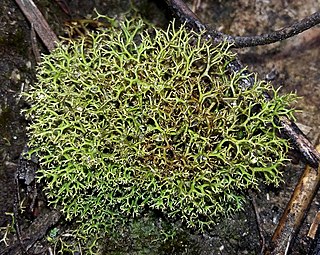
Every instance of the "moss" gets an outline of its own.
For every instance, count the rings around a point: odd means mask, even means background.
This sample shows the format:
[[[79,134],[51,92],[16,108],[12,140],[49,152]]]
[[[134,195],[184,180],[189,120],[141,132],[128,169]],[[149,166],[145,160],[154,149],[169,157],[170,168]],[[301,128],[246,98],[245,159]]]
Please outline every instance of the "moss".
[[[119,21],[108,19],[112,26],[90,33],[87,38],[70,42],[62,42],[52,54],[44,57],[38,68],[38,82],[32,86],[26,98],[32,107],[25,112],[30,124],[28,129],[30,154],[35,153],[41,162],[38,180],[46,183],[45,190],[50,204],[60,205],[67,220],[78,219],[81,235],[89,235],[101,231],[114,231],[118,225],[126,223],[129,218],[139,217],[145,210],[154,209],[161,211],[169,218],[179,218],[189,227],[203,230],[213,225],[218,218],[241,209],[244,198],[242,193],[249,188],[256,188],[262,182],[277,184],[281,181],[280,167],[287,161],[288,142],[276,134],[282,131],[275,121],[275,117],[292,116],[292,110],[287,109],[289,102],[293,100],[293,95],[279,96],[270,84],[257,80],[252,88],[246,90],[241,88],[242,80],[248,78],[242,72],[227,74],[226,66],[234,57],[226,43],[214,46],[208,41],[202,39],[202,35],[187,30],[184,26],[176,28],[173,21],[165,32],[146,24],[138,18]],[[262,95],[267,91],[273,93],[273,100],[267,102]]]

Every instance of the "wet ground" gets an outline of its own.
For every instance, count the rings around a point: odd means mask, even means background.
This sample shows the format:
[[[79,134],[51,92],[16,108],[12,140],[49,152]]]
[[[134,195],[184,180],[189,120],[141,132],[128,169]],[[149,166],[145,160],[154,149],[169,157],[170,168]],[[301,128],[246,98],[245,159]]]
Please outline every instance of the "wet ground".
[[[21,91],[26,91],[29,84],[35,81],[35,59],[32,50],[30,26],[13,0],[3,0],[0,10],[0,170],[0,216],[1,238],[8,232],[8,245],[13,242],[14,229],[12,228],[11,215],[14,211],[14,201],[17,190],[14,179],[20,155],[26,142],[25,128],[26,124],[20,112],[25,105],[21,99]],[[282,86],[282,93],[296,91],[300,98],[294,107],[303,110],[296,115],[297,121],[313,143],[318,141],[320,126],[320,27],[318,26],[296,37],[272,45],[238,50],[240,59],[249,69],[258,73],[261,78],[268,78],[277,86]],[[260,246],[257,224],[251,204],[247,203],[244,212],[225,220],[207,235],[199,235],[179,229],[177,236],[164,244],[153,242],[145,235],[142,240],[130,237],[123,238],[107,245],[105,254],[259,254]],[[227,33],[238,35],[259,34],[272,31],[315,12],[320,5],[320,1],[280,1],[276,0],[262,1],[245,0],[235,1],[222,1],[200,0],[195,11],[203,21]],[[295,160],[296,164],[289,164],[284,171],[284,182],[279,188],[261,187],[261,192],[256,194],[258,208],[260,212],[265,238],[269,240],[303,169],[304,165]],[[57,3],[64,1],[44,0],[36,0],[36,4],[50,21],[50,26],[61,35],[64,21],[74,18],[83,18],[92,13],[95,6],[101,14],[115,15],[127,8],[127,1],[108,0],[102,1],[70,1],[67,9],[72,15],[67,15]],[[306,237],[310,224],[319,206],[319,195],[314,201],[293,248],[292,254],[308,254],[311,240]],[[141,10],[157,24],[164,24],[167,19],[165,6],[155,2],[139,1]],[[24,208],[25,212],[18,217],[21,228],[27,228],[40,212]],[[54,251],[52,243],[48,242],[47,237],[37,243],[38,250],[34,248],[32,252],[36,254],[49,254],[49,250]],[[31,198],[26,193],[35,191],[20,184],[21,197]],[[3,240],[0,244],[0,255],[5,246]],[[21,205],[29,207],[32,201]],[[38,205],[39,211],[46,206]],[[40,42],[39,48],[45,52]],[[36,203],[45,203],[40,199]],[[56,227],[63,228],[63,223]],[[152,223],[148,230],[152,231]]]

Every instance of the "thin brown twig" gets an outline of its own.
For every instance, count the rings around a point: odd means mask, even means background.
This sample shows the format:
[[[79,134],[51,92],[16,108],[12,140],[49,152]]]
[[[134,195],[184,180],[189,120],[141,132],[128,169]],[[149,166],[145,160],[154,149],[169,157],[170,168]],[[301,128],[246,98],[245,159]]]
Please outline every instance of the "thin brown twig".
[[[274,43],[289,38],[309,29],[315,26],[320,23],[320,12],[318,11],[300,21],[296,22],[289,26],[276,31],[272,32],[268,34],[264,34],[255,36],[231,36],[232,40],[231,42],[234,43],[234,47],[238,48],[245,47],[249,47]]]
[[[318,168],[320,160],[320,155],[318,151],[316,151],[314,147],[294,122],[290,120],[286,117],[282,117],[281,119],[277,120],[283,129],[283,134],[287,136],[302,156],[302,159],[308,163],[311,167]],[[215,43],[221,42],[226,35],[214,30],[208,30],[207,28],[199,19],[188,7],[182,0],[166,0],[167,4],[173,11],[178,18],[188,26],[193,29],[197,31],[206,31],[205,35],[206,39],[210,39]],[[232,72],[237,72],[245,69],[243,65],[240,63],[239,59],[235,58],[232,62],[228,64],[227,69]],[[254,80],[252,76],[248,78],[242,79],[242,86],[245,88],[249,88],[253,86]],[[270,100],[272,98],[267,94],[265,92],[264,96],[266,100]],[[249,75],[249,71],[244,71],[247,72]]]
[[[249,47],[269,44],[277,42],[289,38],[298,34],[310,28],[315,26],[320,23],[320,11],[316,12],[300,21],[295,22],[291,25],[276,31],[266,34],[259,35],[253,36],[234,36],[223,33],[213,29],[209,28],[200,22],[198,18],[187,6],[182,0],[165,0],[171,8],[180,19],[183,22],[190,24],[195,27],[199,30],[208,30],[207,34],[212,37],[215,43],[219,43],[223,41],[227,41],[233,45],[232,47],[236,48]]]
[[[255,194],[251,191],[249,191],[249,193],[251,200],[254,212],[255,212],[255,216],[257,224],[259,234],[261,243],[261,249],[260,254],[264,254],[266,247],[265,236],[264,238],[262,223],[258,206],[256,200]]]
[[[42,14],[32,0],[15,0],[15,1],[22,11],[36,32],[39,36],[46,47],[50,52],[54,50],[59,39],[50,27],[45,19]]]
[[[274,255],[281,254],[287,254],[299,230],[302,223],[305,218],[310,207],[311,203],[317,192],[319,188],[320,184],[320,169],[313,168],[307,165],[290,199],[274,233],[271,242],[271,244],[266,254]],[[316,150],[320,151],[320,145],[318,145]]]
[[[36,62],[36,63],[40,63],[41,61],[41,56],[40,51],[37,45],[37,41],[36,34],[34,27],[33,23],[32,25],[31,23],[31,43],[32,49]]]

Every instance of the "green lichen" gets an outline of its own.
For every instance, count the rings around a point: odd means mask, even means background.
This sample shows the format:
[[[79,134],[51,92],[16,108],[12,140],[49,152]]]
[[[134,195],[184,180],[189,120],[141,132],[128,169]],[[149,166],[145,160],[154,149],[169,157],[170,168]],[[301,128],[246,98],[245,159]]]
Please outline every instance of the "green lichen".
[[[116,226],[124,223],[130,218],[138,217],[147,210],[154,209],[162,212],[169,218],[180,219],[189,227],[202,230],[211,226],[221,216],[240,210],[244,199],[242,192],[249,188],[257,188],[261,182],[277,184],[282,180],[279,168],[287,159],[288,142],[277,135],[281,130],[274,119],[292,115],[292,110],[287,109],[289,102],[293,99],[292,95],[280,96],[269,84],[257,80],[252,88],[244,89],[241,85],[246,76],[243,72],[227,73],[226,66],[234,57],[226,43],[215,46],[208,41],[202,39],[202,35],[188,30],[183,26],[177,28],[172,22],[166,31],[145,24],[140,18],[122,21],[110,20],[110,26],[88,34],[86,38],[67,43],[63,41],[52,54],[44,56],[38,68],[38,82],[31,87],[25,99],[32,105],[25,113],[31,124],[28,129],[30,151],[39,157],[41,168],[38,173],[38,180],[45,182],[44,189],[51,205],[60,206],[67,220],[78,219],[81,233],[86,234],[115,230]],[[273,100],[266,101],[262,95],[266,92],[273,93]]]

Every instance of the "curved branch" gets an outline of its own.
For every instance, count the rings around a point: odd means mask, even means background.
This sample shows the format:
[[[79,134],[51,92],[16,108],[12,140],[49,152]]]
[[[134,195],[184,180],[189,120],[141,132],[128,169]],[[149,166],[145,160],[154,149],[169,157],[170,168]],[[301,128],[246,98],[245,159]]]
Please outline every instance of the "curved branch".
[[[274,43],[289,38],[298,34],[320,23],[320,11],[314,13],[310,16],[300,21],[293,23],[292,25],[273,32],[266,34],[254,36],[234,36],[222,33],[213,29],[209,28],[200,22],[198,17],[194,14],[182,0],[166,0],[167,3],[182,22],[186,22],[188,25],[197,30],[207,30],[207,36],[211,37],[215,43],[219,43],[225,40],[233,44],[234,48],[250,47],[254,46],[263,45]]]
[[[310,16],[300,21],[294,23],[290,26],[284,28],[273,32],[269,34],[265,34],[256,36],[233,36],[231,37],[233,41],[235,47],[239,48],[244,47],[249,47],[253,46],[264,45],[274,43],[289,38],[298,34],[320,23],[320,11],[314,13]]]

